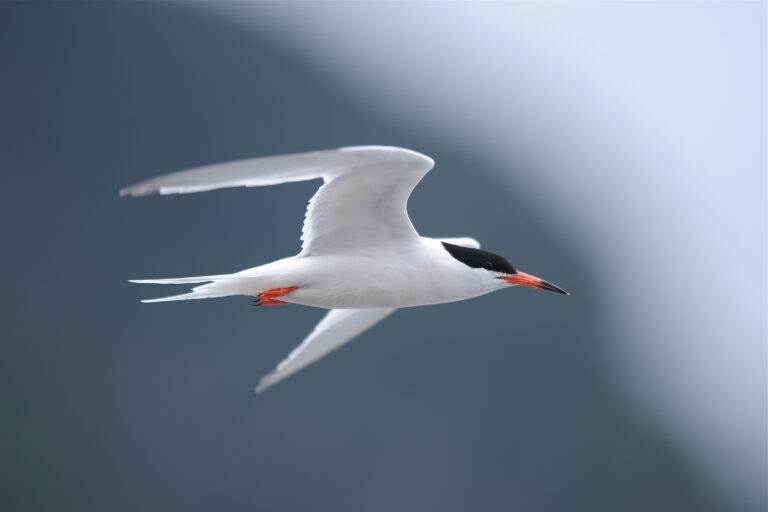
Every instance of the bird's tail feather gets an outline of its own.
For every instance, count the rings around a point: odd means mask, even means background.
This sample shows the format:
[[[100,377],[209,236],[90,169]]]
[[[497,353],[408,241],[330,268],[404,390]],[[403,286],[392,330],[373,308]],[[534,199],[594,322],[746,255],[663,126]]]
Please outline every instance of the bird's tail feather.
[[[226,293],[202,293],[194,290],[188,293],[177,295],[158,298],[141,300],[142,303],[152,303],[174,301],[184,300],[201,299],[214,298],[227,296],[234,294]]]
[[[153,279],[145,279],[129,280],[130,283],[145,284],[185,284],[204,283],[223,279],[229,277],[229,275],[223,275],[200,276],[192,277],[171,278]]]
[[[145,284],[185,284],[204,283],[194,287],[190,292],[178,295],[142,300],[145,303],[149,303],[196,299],[216,298],[237,295],[255,296],[262,291],[274,287],[272,281],[259,275],[244,275],[239,274],[232,274],[205,276],[163,279],[134,280],[130,282]]]
[[[190,292],[178,295],[142,300],[141,303],[152,303],[184,300],[201,299],[222,297],[244,293],[243,289],[233,285],[232,275],[220,275],[157,279],[129,280],[133,283],[146,284],[184,284],[207,283],[194,287]]]
[[[169,297],[160,297],[156,299],[145,299],[141,301],[145,304],[150,304],[154,302],[169,302],[177,300],[207,299],[214,299],[217,297],[225,297],[229,295],[237,295],[233,293],[207,293],[194,290],[188,293],[183,293],[180,295],[172,295]]]

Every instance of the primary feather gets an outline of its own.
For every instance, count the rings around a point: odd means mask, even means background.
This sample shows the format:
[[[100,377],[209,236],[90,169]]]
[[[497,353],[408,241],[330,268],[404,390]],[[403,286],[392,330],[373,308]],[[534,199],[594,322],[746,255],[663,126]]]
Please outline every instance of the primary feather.
[[[251,159],[207,166],[157,177],[126,187],[119,192],[123,196],[140,196],[154,193],[165,194],[199,192],[231,187],[263,186],[322,178],[324,183],[309,202],[302,232],[302,255],[336,254],[362,247],[396,244],[419,238],[407,214],[406,203],[413,189],[435,163],[431,158],[407,149],[382,146],[359,146],[331,150]]]
[[[262,378],[255,391],[259,393],[303,368],[332,351],[376,324],[394,312],[396,308],[372,308],[368,309],[338,309],[330,310],[326,316],[319,322],[311,333],[279,364],[275,370]]]

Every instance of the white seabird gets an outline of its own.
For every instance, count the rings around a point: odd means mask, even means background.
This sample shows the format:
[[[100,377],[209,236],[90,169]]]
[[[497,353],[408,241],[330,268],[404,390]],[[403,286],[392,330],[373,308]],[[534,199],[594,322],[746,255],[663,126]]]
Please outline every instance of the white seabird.
[[[160,176],[126,187],[119,192],[121,196],[202,192],[221,188],[262,186],[317,179],[324,182],[309,202],[301,236],[302,248],[297,255],[231,274],[164,279],[133,280],[137,283],[178,284],[204,283],[185,294],[142,301],[157,302],[245,295],[254,297],[257,305],[301,304],[330,310],[298,347],[256,386],[259,392],[289,376],[365,331],[399,308],[460,301],[512,286],[520,285],[568,294],[558,287],[514,268],[505,258],[480,249],[480,244],[472,238],[431,238],[420,236],[413,227],[407,212],[407,202],[413,189],[434,165],[434,161],[425,155],[404,148],[377,146],[361,146],[243,160],[207,166]]]

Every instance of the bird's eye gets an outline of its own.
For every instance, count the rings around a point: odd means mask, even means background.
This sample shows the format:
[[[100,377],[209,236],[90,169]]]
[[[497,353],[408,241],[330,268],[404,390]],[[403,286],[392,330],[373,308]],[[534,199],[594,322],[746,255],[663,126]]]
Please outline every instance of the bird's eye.
[[[488,269],[486,270],[491,270],[495,267],[494,266],[493,262],[489,261],[485,261],[483,264],[483,268]]]

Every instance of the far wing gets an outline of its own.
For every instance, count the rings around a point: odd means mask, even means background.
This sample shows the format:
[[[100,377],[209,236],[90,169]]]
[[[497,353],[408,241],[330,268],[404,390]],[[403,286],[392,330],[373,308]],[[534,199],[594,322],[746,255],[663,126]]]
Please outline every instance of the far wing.
[[[127,187],[120,191],[121,196],[139,196],[153,193],[166,194],[199,192],[231,187],[263,186],[322,178],[324,183],[311,200],[307,210],[302,237],[302,254],[333,254],[349,252],[361,247],[390,246],[416,241],[418,236],[409,219],[406,207],[408,199],[413,189],[434,164],[432,159],[417,152],[402,148],[381,146],[359,146],[330,150],[251,159],[213,165],[156,177]]]
[[[274,371],[262,378],[255,391],[259,393],[303,368],[344,344],[385,318],[396,310],[395,308],[371,308],[369,309],[339,309],[331,310],[316,326],[300,345],[293,350],[286,359],[281,362]]]

